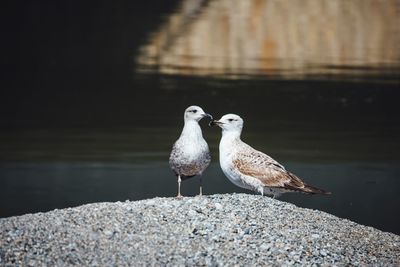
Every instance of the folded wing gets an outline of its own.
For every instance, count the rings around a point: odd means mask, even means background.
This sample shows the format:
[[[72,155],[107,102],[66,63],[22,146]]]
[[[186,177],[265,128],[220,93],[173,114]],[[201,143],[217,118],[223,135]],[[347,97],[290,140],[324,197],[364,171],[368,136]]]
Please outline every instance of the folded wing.
[[[297,176],[287,171],[282,165],[267,155],[250,147],[247,147],[247,151],[239,152],[233,161],[234,165],[241,174],[259,179],[266,187],[278,188],[291,191],[299,191],[313,194],[317,193],[322,194],[328,194],[329,192],[307,185]]]

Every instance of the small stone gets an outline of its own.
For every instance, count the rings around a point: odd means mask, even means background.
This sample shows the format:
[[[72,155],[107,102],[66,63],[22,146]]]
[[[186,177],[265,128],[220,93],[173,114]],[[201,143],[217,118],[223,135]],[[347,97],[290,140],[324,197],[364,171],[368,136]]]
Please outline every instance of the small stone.
[[[193,217],[198,215],[198,213],[197,212],[193,210],[189,210],[188,213],[188,215]]]
[[[320,251],[320,255],[325,256],[323,257],[327,256],[327,251],[323,249],[323,250]]]
[[[110,236],[114,233],[113,232],[109,230],[105,230],[103,233],[108,236]]]
[[[263,250],[267,250],[271,248],[271,245],[269,244],[261,244],[260,249]]]
[[[223,206],[219,203],[215,203],[215,208],[218,210],[222,210],[223,208]]]

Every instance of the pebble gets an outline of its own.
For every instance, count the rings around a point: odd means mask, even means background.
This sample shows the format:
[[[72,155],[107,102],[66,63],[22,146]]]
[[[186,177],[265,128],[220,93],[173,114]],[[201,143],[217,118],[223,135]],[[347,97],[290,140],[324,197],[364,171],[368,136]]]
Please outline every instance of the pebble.
[[[218,210],[222,210],[223,208],[223,206],[219,203],[215,203],[215,208]]]
[[[219,194],[201,197],[169,198],[155,198],[147,200],[89,204],[78,207],[0,219],[0,266],[64,266],[68,265],[93,266],[149,265],[154,266],[191,266],[195,265],[220,266],[290,266],[294,265],[327,266],[359,265],[364,266],[400,266],[400,236],[364,226],[320,211],[301,208],[288,203],[262,196],[246,194]]]

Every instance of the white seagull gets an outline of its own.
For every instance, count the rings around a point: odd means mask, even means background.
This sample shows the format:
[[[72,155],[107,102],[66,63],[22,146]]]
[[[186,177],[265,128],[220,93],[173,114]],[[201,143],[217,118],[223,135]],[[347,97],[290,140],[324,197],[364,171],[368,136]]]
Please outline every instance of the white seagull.
[[[240,138],[243,126],[243,120],[240,116],[233,114],[228,114],[221,117],[221,119],[210,122],[210,124],[216,125],[222,128],[222,137],[219,145],[220,163],[221,168],[224,173],[232,183],[240,187],[258,192],[262,195],[267,195],[276,197],[285,192],[301,192],[311,194],[330,194],[330,192],[308,185],[295,175],[286,170],[282,165],[269,156],[261,152],[256,150],[247,144],[243,142]]]
[[[197,106],[189,106],[184,113],[184,126],[181,134],[178,140],[174,144],[170,155],[169,162],[171,168],[178,178],[178,192],[177,197],[180,198],[182,197],[180,190],[181,186],[181,181],[199,175],[200,179],[200,184],[199,195],[202,196],[202,179],[201,175],[210,163],[211,159],[209,148],[207,143],[203,138],[201,129],[198,123],[202,118],[207,117],[213,119],[211,115],[204,112],[203,109]]]

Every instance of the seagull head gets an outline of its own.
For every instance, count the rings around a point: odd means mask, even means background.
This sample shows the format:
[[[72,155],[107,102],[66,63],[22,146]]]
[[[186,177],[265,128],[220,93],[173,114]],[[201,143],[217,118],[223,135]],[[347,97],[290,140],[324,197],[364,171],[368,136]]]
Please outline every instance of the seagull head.
[[[199,122],[202,118],[207,117],[209,117],[212,121],[213,117],[209,114],[204,112],[202,108],[198,106],[191,106],[187,108],[184,113],[184,120],[186,121],[184,122],[193,120]]]
[[[212,125],[216,125],[220,127],[223,131],[224,132],[237,132],[240,134],[242,130],[244,122],[242,118],[239,116],[235,114],[227,114],[223,116],[218,120],[214,120],[209,124]]]

